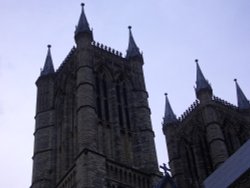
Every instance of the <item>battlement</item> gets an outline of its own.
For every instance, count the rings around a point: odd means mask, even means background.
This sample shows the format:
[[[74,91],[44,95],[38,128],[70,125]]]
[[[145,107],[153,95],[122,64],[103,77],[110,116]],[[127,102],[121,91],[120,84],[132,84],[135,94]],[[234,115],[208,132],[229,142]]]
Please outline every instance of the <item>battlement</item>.
[[[70,61],[69,60],[72,56],[76,50],[76,48],[74,45],[73,47],[68,54],[61,64],[56,71],[57,72],[61,71],[63,67],[66,63],[66,62]]]
[[[191,113],[192,112],[196,109],[197,106],[199,106],[200,102],[197,98],[188,108],[178,119],[180,122],[185,120]]]
[[[114,49],[112,49],[112,48],[102,44],[98,42],[92,41],[91,45],[100,49],[114,55],[121,57],[123,57],[123,54],[120,52]]]
[[[112,49],[112,48],[102,44],[98,42],[92,41],[91,45],[95,47],[100,49],[109,53],[117,56],[123,58],[123,54],[120,52],[114,49]],[[66,63],[67,63],[72,56],[76,50],[76,48],[74,45],[73,47],[68,54],[61,64],[56,71],[56,72],[60,72],[65,64]]]
[[[213,96],[212,99],[214,102],[218,103],[233,109],[238,109],[238,107],[220,98],[215,96]]]
[[[190,106],[178,119],[178,121],[182,122],[183,121],[188,117],[190,113],[194,111],[197,106],[199,106],[200,102],[197,98],[194,103],[190,105]],[[218,103],[230,108],[236,110],[238,109],[238,107],[218,97],[214,96],[212,96],[212,101],[215,101],[213,102]]]

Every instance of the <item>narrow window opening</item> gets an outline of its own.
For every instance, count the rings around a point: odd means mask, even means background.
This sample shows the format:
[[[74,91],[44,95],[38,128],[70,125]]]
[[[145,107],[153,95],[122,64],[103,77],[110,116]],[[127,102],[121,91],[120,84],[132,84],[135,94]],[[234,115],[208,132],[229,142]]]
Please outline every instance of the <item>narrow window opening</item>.
[[[193,166],[194,174],[194,179],[197,180],[198,180],[198,175],[196,163],[195,159],[195,155],[192,147],[190,147],[191,153],[191,157]]]

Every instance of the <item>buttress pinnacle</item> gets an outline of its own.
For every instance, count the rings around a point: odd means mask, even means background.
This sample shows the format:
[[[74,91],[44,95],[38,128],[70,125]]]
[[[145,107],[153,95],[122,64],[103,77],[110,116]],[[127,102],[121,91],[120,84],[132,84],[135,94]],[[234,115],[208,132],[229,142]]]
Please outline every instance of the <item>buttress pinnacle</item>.
[[[197,93],[202,90],[205,89],[210,90],[208,91],[212,91],[212,89],[210,85],[206,79],[205,78],[198,63],[198,60],[197,59],[195,60],[197,69],[196,80],[196,93]]]
[[[248,100],[240,87],[237,82],[237,79],[234,79],[236,86],[237,100],[239,109],[243,110],[246,109],[250,109],[250,104]]]
[[[164,126],[169,123],[173,123],[177,121],[176,115],[174,113],[172,109],[168,98],[167,93],[165,93],[165,112],[163,120],[163,124]]]
[[[41,72],[41,75],[47,75],[55,72],[54,69],[52,58],[51,53],[51,49],[50,51],[51,45],[48,45],[47,57],[46,55],[46,57],[44,66]]]
[[[130,58],[132,57],[139,56],[141,55],[139,49],[136,44],[133,37],[131,29],[133,27],[129,26],[128,25],[129,33],[129,43],[127,51],[126,58]]]
[[[82,8],[81,14],[79,19],[78,24],[76,27],[75,34],[76,35],[82,32],[86,32],[91,33],[91,31],[89,27],[89,25],[87,19],[85,15],[84,8],[84,3],[81,4]]]

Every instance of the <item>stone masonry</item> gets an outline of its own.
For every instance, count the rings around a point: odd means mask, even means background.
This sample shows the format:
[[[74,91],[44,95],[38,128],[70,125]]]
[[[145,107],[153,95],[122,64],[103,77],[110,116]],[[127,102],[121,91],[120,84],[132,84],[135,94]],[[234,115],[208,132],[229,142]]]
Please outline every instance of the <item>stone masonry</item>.
[[[59,68],[55,72],[51,56],[50,45],[44,67],[36,83],[37,87],[37,101],[34,155],[33,160],[33,175],[31,188],[151,188],[156,184],[160,177],[154,142],[154,133],[152,128],[148,103],[148,94],[146,90],[143,72],[143,58],[132,36],[131,27],[129,27],[129,46],[125,57],[119,52],[94,41],[92,32],[89,28],[82,4],[82,12],[75,33],[76,46],[70,52]]]

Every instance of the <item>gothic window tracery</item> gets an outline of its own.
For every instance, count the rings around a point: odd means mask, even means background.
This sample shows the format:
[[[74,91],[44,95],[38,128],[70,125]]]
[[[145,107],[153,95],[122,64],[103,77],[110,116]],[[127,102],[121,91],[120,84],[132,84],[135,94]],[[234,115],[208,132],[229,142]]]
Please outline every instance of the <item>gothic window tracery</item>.
[[[116,95],[117,101],[118,119],[121,130],[131,131],[131,127],[130,112],[129,101],[128,94],[129,90],[128,83],[124,80],[120,78],[116,82]]]
[[[190,186],[197,187],[195,186],[202,182],[199,181],[201,181],[211,173],[212,169],[212,164],[209,152],[209,148],[207,143],[206,138],[202,131],[197,129],[198,130],[193,130],[193,131],[192,135],[189,135],[190,140],[187,140],[183,138],[180,143],[181,151],[180,149],[182,160],[183,160],[183,164],[185,168],[186,179]]]
[[[95,79],[96,85],[96,97],[97,109],[97,113],[99,120],[103,121],[107,124],[109,123],[110,119],[109,99],[109,95],[108,90],[109,92],[107,77],[104,73],[100,73],[102,74],[97,74]]]
[[[96,101],[96,109],[99,127],[98,125],[98,150],[104,154],[110,157],[114,156],[114,142],[112,138],[111,140],[113,133],[113,127],[111,126],[111,122],[112,120],[110,114],[111,116],[111,102],[110,98],[111,94],[110,92],[112,87],[112,79],[108,70],[103,65],[96,70],[95,75],[95,79]]]
[[[60,178],[63,166],[62,163],[62,158],[59,156],[62,156],[62,129],[63,119],[61,118],[63,113],[63,107],[64,99],[62,90],[58,90],[56,95],[55,102],[55,108],[57,109],[56,112],[55,116],[56,122],[56,128],[57,132],[56,137],[56,151],[57,149],[56,155],[58,158],[56,162],[57,164],[57,170],[56,168],[57,174],[57,179],[59,179]]]
[[[197,168],[196,166],[194,152],[192,146],[193,145],[186,145],[185,148],[186,159],[187,159],[188,170],[190,174],[191,182],[189,183],[194,184],[194,182],[198,180],[197,172]]]
[[[212,164],[212,162],[209,151],[209,147],[205,137],[205,135],[201,135],[203,136],[200,136],[199,141],[199,147],[201,154],[200,152],[201,157],[203,160],[203,162],[205,174],[207,176],[211,173],[213,169]]]
[[[57,153],[56,151],[57,159],[57,170],[58,178],[60,178],[61,174],[69,168],[72,161],[74,159],[74,155],[76,150],[75,146],[76,140],[76,129],[74,116],[75,112],[74,104],[75,100],[74,90],[74,86],[72,83],[74,82],[73,77],[68,77],[62,85],[62,87],[57,88],[55,98],[55,106],[56,112],[55,116],[56,122],[55,121],[57,133],[55,138],[55,142]]]
[[[224,121],[223,132],[225,140],[225,141],[229,155],[233,154],[240,146],[241,145],[239,137],[238,132],[234,127],[232,123],[228,120],[226,120]]]

